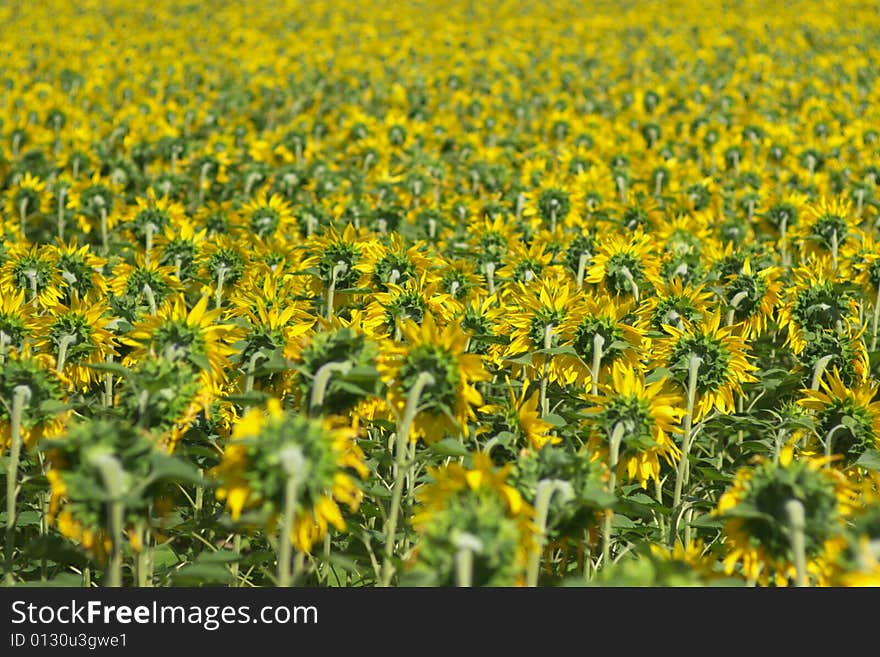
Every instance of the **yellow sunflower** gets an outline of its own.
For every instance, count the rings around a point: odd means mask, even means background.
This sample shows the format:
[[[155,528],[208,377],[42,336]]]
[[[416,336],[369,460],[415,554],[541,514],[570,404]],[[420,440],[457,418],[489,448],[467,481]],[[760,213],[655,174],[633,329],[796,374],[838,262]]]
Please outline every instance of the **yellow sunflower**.
[[[670,337],[656,340],[652,365],[664,367],[670,371],[670,378],[686,389],[688,385],[692,363],[697,363],[696,391],[694,411],[694,421],[696,422],[714,408],[725,414],[735,411],[735,394],[742,394],[742,384],[758,381],[751,373],[758,368],[748,361],[748,345],[739,334],[737,325],[721,326],[721,313],[717,311],[700,322],[688,323],[681,329],[668,325],[663,326]]]
[[[482,397],[473,384],[490,378],[479,355],[466,353],[467,336],[456,323],[452,323],[440,330],[431,314],[427,314],[420,325],[408,320],[401,327],[402,342],[388,341],[381,343],[381,353],[376,366],[389,389],[388,398],[391,405],[401,417],[416,381],[425,372],[432,378],[422,389],[410,439],[415,440],[420,437],[430,444],[444,437],[444,433],[465,431],[469,422],[475,418],[474,407],[482,405]]]
[[[620,440],[617,466],[619,478],[626,474],[628,480],[637,479],[643,488],[647,488],[648,481],[660,479],[661,458],[674,468],[680,456],[680,450],[676,445],[672,435],[686,413],[685,403],[681,394],[669,388],[664,378],[647,384],[643,370],[619,362],[612,369],[612,383],[599,385],[600,395],[586,395],[587,400],[594,405],[587,410],[591,418],[585,423],[590,432],[589,444],[597,458],[608,458],[612,440]]]

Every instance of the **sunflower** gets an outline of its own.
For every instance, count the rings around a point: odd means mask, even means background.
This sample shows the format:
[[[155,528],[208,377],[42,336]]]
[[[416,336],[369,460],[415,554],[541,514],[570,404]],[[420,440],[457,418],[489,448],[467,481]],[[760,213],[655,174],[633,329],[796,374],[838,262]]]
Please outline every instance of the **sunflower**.
[[[59,413],[56,409],[62,399],[62,391],[59,379],[52,367],[52,358],[46,354],[33,354],[27,349],[17,353],[7,354],[0,368],[0,402],[0,446],[10,446],[12,438],[12,402],[16,395],[16,390],[28,389],[19,424],[23,443],[29,447],[35,445],[40,439],[55,436],[63,431],[66,418],[70,416],[70,410]]]
[[[471,467],[455,463],[429,469],[430,481],[416,490],[417,505],[411,522],[419,535],[407,571],[431,580],[432,585],[452,585],[456,583],[457,557],[465,549],[472,554],[471,583],[475,586],[510,586],[523,584],[529,554],[536,540],[536,529],[531,519],[535,512],[514,487],[507,483],[512,465],[496,468],[487,454],[473,454]]]
[[[292,207],[288,201],[278,194],[263,193],[262,195],[252,199],[243,205],[239,211],[240,221],[234,222],[245,234],[263,238],[278,235],[285,239],[292,237],[291,231],[296,225]]]
[[[721,326],[721,314],[717,311],[700,322],[688,323],[681,329],[668,325],[663,326],[669,336],[656,341],[652,365],[664,367],[669,370],[671,379],[686,389],[692,362],[698,362],[696,385],[694,421],[698,421],[713,408],[725,414],[735,411],[734,394],[742,394],[742,384],[758,381],[751,373],[758,368],[749,362],[747,344],[738,333],[738,325]]]
[[[4,363],[7,353],[23,350],[25,346],[25,340],[29,341],[46,321],[37,315],[33,304],[25,303],[25,290],[19,290],[0,296],[0,364]]]
[[[600,286],[611,296],[632,295],[637,303],[643,297],[649,296],[659,283],[659,263],[654,253],[655,247],[652,237],[639,230],[626,236],[614,234],[597,238],[596,246],[597,251],[587,271],[586,282]]]
[[[47,309],[47,317],[44,321],[44,328],[35,342],[35,347],[44,352],[56,355],[55,369],[61,379],[70,389],[84,392],[104,375],[89,366],[94,364],[103,363],[110,357],[117,355],[114,336],[106,328],[111,322],[108,303],[99,297],[89,295],[81,300],[75,292],[69,304],[57,304]]]
[[[78,246],[76,236],[70,241],[66,243],[60,242],[54,246],[54,256],[61,279],[59,283],[61,290],[68,301],[72,300],[74,294],[81,298],[91,294],[101,297],[107,294],[107,282],[103,272],[108,260],[94,254],[89,245]]]
[[[559,436],[550,433],[555,426],[544,421],[538,408],[539,398],[537,391],[532,391],[530,396],[528,385],[521,385],[519,395],[508,379],[507,383],[508,395],[505,402],[485,405],[479,408],[480,420],[476,435],[487,433],[495,435],[501,432],[511,432],[533,450],[539,450],[546,444],[554,445],[563,442]]]
[[[374,338],[392,337],[400,341],[404,324],[409,321],[419,324],[429,315],[439,318],[444,324],[451,316],[455,306],[448,294],[442,293],[436,283],[430,283],[426,273],[419,279],[410,279],[400,286],[388,282],[388,292],[372,294],[372,300],[365,309],[363,324],[365,330]]]
[[[164,197],[158,197],[153,187],[147,189],[146,198],[138,196],[135,200],[135,205],[128,208],[124,226],[132,241],[143,244],[145,249],[145,259],[149,260],[155,237],[170,229],[176,230],[180,224],[186,222],[186,210],[182,204]]]
[[[15,242],[9,249],[5,261],[0,268],[0,291],[4,295],[25,291],[28,300],[36,300],[37,305],[43,308],[50,306],[58,301],[62,295],[60,277],[54,252],[50,246],[28,246]]]
[[[188,363],[194,370],[204,372],[212,382],[223,382],[230,365],[229,357],[237,352],[232,344],[242,336],[244,330],[231,324],[218,323],[222,310],[208,310],[208,296],[202,296],[192,309],[188,309],[183,295],[178,295],[160,308],[156,315],[145,318],[119,340],[134,349],[125,357],[124,364],[134,364],[150,356],[161,356],[171,361],[181,360]]]
[[[612,440],[621,440],[617,466],[619,477],[625,473],[629,480],[637,479],[644,489],[650,480],[660,480],[661,457],[673,468],[681,454],[671,435],[686,412],[682,394],[668,388],[665,378],[647,384],[643,370],[618,362],[612,369],[612,383],[599,385],[600,395],[587,395],[586,399],[594,405],[586,411],[590,417],[585,426],[590,430],[589,444],[595,456],[606,455]]]
[[[46,183],[37,177],[26,172],[23,176],[8,188],[4,195],[5,199],[5,209],[8,214],[19,217],[21,231],[24,236],[27,232],[27,222],[30,217],[43,214],[48,206],[48,196],[46,192]]]
[[[803,259],[818,255],[831,256],[833,267],[837,267],[840,250],[848,247],[855,237],[855,224],[852,219],[853,214],[850,201],[841,199],[833,200],[822,198],[817,202],[806,206],[801,224],[798,230],[798,241]]]
[[[489,379],[480,355],[465,353],[467,337],[456,323],[449,323],[445,329],[438,328],[432,315],[428,313],[420,326],[411,320],[401,326],[402,342],[386,341],[380,344],[381,351],[376,367],[389,389],[388,398],[394,410],[402,416],[410,394],[417,379],[425,372],[433,378],[422,390],[411,436],[412,441],[421,437],[430,444],[442,438],[446,432],[465,432],[469,421],[475,419],[474,407],[482,404],[482,396],[474,386],[475,382]]]
[[[732,484],[722,495],[713,513],[724,519],[722,534],[725,549],[724,566],[727,574],[733,574],[740,566],[742,575],[750,581],[766,586],[772,583],[778,586],[787,586],[796,573],[790,533],[790,521],[785,505],[792,500],[800,502],[804,508],[806,523],[804,530],[807,571],[817,585],[827,585],[832,569],[831,559],[839,552],[844,523],[856,505],[856,494],[842,473],[835,468],[824,467],[827,462],[824,458],[793,459],[793,448],[782,449],[778,463],[768,460],[755,465],[741,468],[736,474]]]
[[[597,386],[601,378],[601,372],[608,372],[615,363],[622,362],[634,367],[638,365],[644,332],[628,323],[632,307],[631,301],[623,298],[600,295],[580,298],[561,326],[562,344],[570,346],[576,353],[576,357],[564,355],[559,356],[562,366],[566,371],[562,378],[568,383],[574,383],[579,386],[591,385],[593,375],[592,368],[597,359],[600,365],[600,375],[595,382]]]
[[[269,515],[268,522],[276,523],[285,506],[285,482],[292,477],[299,479],[290,541],[298,549],[309,553],[313,545],[324,537],[331,525],[340,531],[346,529],[339,503],[345,504],[353,511],[357,509],[362,498],[362,492],[352,472],[364,478],[368,473],[361,451],[354,442],[356,431],[339,423],[338,419],[311,420],[282,410],[279,400],[269,399],[265,410],[254,408],[242,417],[235,426],[230,443],[226,445],[221,462],[209,474],[218,481],[217,498],[225,503],[234,521],[239,520],[244,508],[261,507]]]
[[[388,292],[388,284],[403,286],[408,280],[420,280],[428,270],[433,268],[431,262],[423,254],[425,243],[418,241],[407,248],[402,237],[397,233],[393,233],[388,237],[389,245],[376,241],[369,241],[364,244],[363,256],[355,267],[359,271],[365,275],[364,280],[367,286],[378,292]]]
[[[195,274],[202,264],[202,255],[207,236],[207,229],[194,227],[190,221],[184,220],[168,226],[156,238],[156,247],[159,252],[159,262],[161,266],[173,267],[176,278],[183,282],[187,281]]]
[[[854,385],[846,385],[836,370],[821,380],[821,390],[805,389],[797,402],[799,406],[813,411],[816,432],[828,455],[841,455],[846,466],[853,465],[866,451],[880,449],[880,401],[875,401],[879,384],[865,381]]]
[[[858,302],[844,281],[833,271],[833,267],[829,259],[822,258],[805,264],[793,270],[794,284],[786,290],[783,302],[778,311],[778,322],[780,329],[787,329],[786,344],[790,346],[796,355],[802,352],[815,335],[827,331],[845,333],[858,329]]]
[[[505,257],[503,266],[495,273],[500,279],[520,283],[528,284],[537,279],[545,278],[550,279],[557,279],[562,277],[564,271],[557,265],[552,265],[553,253],[547,250],[547,245],[535,241],[528,245],[518,242],[513,245]]]
[[[782,288],[782,270],[777,267],[768,267],[758,271],[753,271],[750,259],[746,258],[741,272],[729,276],[725,283],[724,294],[728,309],[727,324],[740,324],[742,332],[742,337],[746,339],[757,337],[764,333],[776,310]]]
[[[684,283],[679,279],[657,286],[656,294],[643,300],[635,311],[637,318],[636,325],[642,332],[666,333],[665,326],[683,329],[687,323],[697,324],[712,315],[712,295],[701,285],[693,286]]]
[[[528,362],[525,372],[533,376],[542,376],[545,369],[550,381],[563,381],[565,374],[562,361],[543,351],[559,346],[563,337],[562,329],[576,306],[581,292],[572,289],[568,282],[561,278],[536,280],[529,284],[518,283],[505,295],[503,306],[506,312],[502,318],[504,328],[498,327],[499,332],[509,336],[509,343],[503,347],[502,357],[506,359],[526,358]],[[515,377],[523,369],[523,365],[514,365],[513,372]]]

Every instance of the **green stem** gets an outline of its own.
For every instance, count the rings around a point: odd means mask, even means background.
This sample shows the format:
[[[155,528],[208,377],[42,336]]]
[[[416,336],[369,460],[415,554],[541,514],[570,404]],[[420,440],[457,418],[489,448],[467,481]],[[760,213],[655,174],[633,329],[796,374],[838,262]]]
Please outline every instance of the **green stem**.
[[[487,280],[488,290],[490,296],[495,294],[495,280],[494,276],[495,272],[495,263],[489,262],[485,264],[484,268]]]
[[[787,213],[782,216],[780,224],[780,240],[781,260],[784,267],[788,268],[790,264],[789,256],[787,246],[787,224],[788,218]]]
[[[673,510],[680,506],[683,486],[686,482],[689,465],[689,453],[691,445],[691,437],[693,425],[693,419],[699,368],[702,360],[699,356],[692,354],[689,361],[687,395],[687,411],[684,421],[684,428],[682,442],[682,450],[681,459],[678,465],[674,491]],[[674,535],[669,540],[674,543]]]
[[[104,376],[104,384],[105,388],[104,403],[106,407],[113,407],[113,375],[108,371]],[[113,355],[107,355],[105,362],[109,363],[113,362]]]
[[[619,422],[614,426],[610,439],[609,454],[609,489],[612,494],[616,494],[617,474],[617,470],[619,462],[619,452],[624,430],[624,425]],[[612,507],[605,511],[603,530],[603,568],[608,567],[610,563],[611,543],[611,536],[614,513]]]
[[[28,197],[26,196],[21,199],[19,206],[20,216],[20,228],[22,236],[26,237],[27,219],[27,215]]]
[[[803,504],[799,500],[793,499],[786,502],[785,508],[789,520],[791,544],[794,557],[794,562],[796,573],[796,586],[801,587],[807,587],[806,551],[805,530],[806,526],[805,519],[805,510]]]
[[[100,209],[100,222],[102,245],[103,253],[106,254],[109,250],[109,240],[108,217],[106,208],[102,206]]]
[[[333,318],[334,313],[334,301],[337,279],[340,274],[344,274],[347,270],[348,266],[345,262],[339,261],[334,267],[331,274],[331,280],[327,292],[327,301],[326,316],[328,320]]]
[[[309,412],[310,416],[319,414],[324,402],[328,386],[334,373],[347,374],[352,368],[352,364],[347,361],[334,361],[323,364],[317,371],[314,378],[310,397]]]
[[[555,492],[560,491],[568,498],[572,497],[571,485],[563,480],[553,479],[542,479],[536,484],[535,503],[535,516],[536,534],[534,544],[529,554],[527,566],[526,583],[527,587],[537,587],[540,569],[540,560],[546,540],[546,533],[550,502]]]
[[[58,237],[60,241],[63,241],[65,228],[65,217],[64,213],[65,205],[65,197],[67,193],[67,187],[61,187],[58,193],[58,201],[57,224]]]
[[[549,404],[547,396],[547,391],[549,380],[548,372],[551,355],[549,353],[542,354],[544,360],[543,364],[540,388],[540,403],[542,416],[548,415],[549,411]],[[545,352],[551,348],[553,333],[553,324],[547,324],[545,327],[543,345]]]
[[[815,364],[811,384],[811,389],[815,390],[819,389],[822,377],[829,363],[833,360],[834,356],[832,355],[826,355],[819,359]]]
[[[741,302],[749,296],[749,293],[746,291],[741,291],[735,295],[731,301],[729,310],[727,316],[727,325],[731,325],[734,323],[736,310]]]
[[[281,587],[290,587],[294,582],[291,559],[293,546],[292,539],[292,533],[298,501],[299,486],[304,479],[304,470],[305,460],[301,450],[297,447],[291,446],[283,449],[280,455],[280,460],[286,474],[285,499],[278,544],[277,585]]]
[[[435,383],[434,376],[427,372],[420,372],[409,394],[402,418],[397,431],[396,444],[395,475],[393,485],[390,509],[385,528],[385,559],[383,563],[380,586],[385,587],[389,586],[394,572],[394,566],[392,562],[394,551],[394,546],[406,472],[409,468],[407,462],[407,445],[411,428],[417,414],[420,398],[425,388]]]
[[[109,531],[112,542],[112,554],[107,568],[106,579],[106,586],[117,588],[122,586],[122,572],[124,529],[124,505],[123,501],[124,487],[124,470],[116,457],[107,453],[99,453],[92,457],[93,463],[100,471],[109,500]]]
[[[871,347],[871,351],[876,351],[878,344],[878,325],[880,325],[880,283],[878,281],[877,290],[873,312],[873,333]]]
[[[60,338],[56,363],[56,372],[60,374],[63,371],[69,346],[76,343],[77,337],[71,334],[66,334]]]
[[[593,354],[591,372],[591,395],[598,395],[598,389],[601,363],[604,355],[603,350],[605,339],[600,333],[595,333],[593,339]]]
[[[14,388],[10,420],[11,430],[11,441],[9,458],[7,463],[6,510],[5,568],[5,582],[8,587],[14,584],[13,567],[13,559],[15,540],[17,481],[18,468],[23,440],[22,433],[22,427],[24,408],[29,402],[32,394],[30,388],[20,384]]]
[[[483,545],[479,538],[469,533],[462,533],[455,537],[453,541],[456,547],[454,559],[456,586],[461,587],[473,587],[473,570],[474,554],[482,551]]]
[[[578,262],[577,276],[576,278],[577,288],[580,289],[583,287],[583,283],[586,271],[586,267],[587,263],[590,258],[590,254],[584,252],[579,255]]]
[[[145,264],[150,265],[151,252],[153,247],[153,238],[157,228],[152,222],[148,222],[145,228]]]
[[[157,305],[155,295],[151,287],[148,283],[145,283],[143,287],[143,293],[147,300],[151,315],[156,317],[157,313]]]
[[[227,271],[226,267],[219,267],[217,273],[217,287],[215,293],[215,307],[220,308],[222,304],[223,292],[223,287],[225,278]]]

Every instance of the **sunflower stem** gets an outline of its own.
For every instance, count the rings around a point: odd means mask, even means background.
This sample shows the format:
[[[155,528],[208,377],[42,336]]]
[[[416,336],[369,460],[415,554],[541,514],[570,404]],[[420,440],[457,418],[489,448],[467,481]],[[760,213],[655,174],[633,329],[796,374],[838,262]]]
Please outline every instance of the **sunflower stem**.
[[[420,372],[408,396],[403,416],[398,427],[395,443],[396,450],[395,471],[390,509],[385,528],[385,557],[382,567],[380,586],[385,587],[389,586],[395,569],[392,560],[394,552],[394,545],[406,472],[409,468],[407,462],[407,445],[411,428],[417,414],[420,398],[425,388],[435,383],[434,376],[427,372]]]
[[[226,267],[222,266],[217,269],[217,286],[215,292],[215,308],[221,308],[223,297],[223,287],[227,271]]]
[[[685,416],[682,443],[682,454],[677,468],[673,504],[673,509],[678,508],[681,502],[682,490],[686,482],[689,465],[689,452],[691,445],[691,438],[699,368],[703,360],[697,354],[692,354],[689,361],[688,372],[687,399],[687,411]],[[674,543],[675,537],[670,535],[670,544]]]
[[[66,334],[61,337],[58,348],[58,352],[56,362],[56,372],[61,374],[63,371],[69,347],[76,343],[77,339],[76,335],[70,334]]]
[[[109,407],[113,407],[113,378],[111,373],[107,372],[104,376],[105,397],[104,400],[105,406]],[[113,363],[113,355],[107,354],[105,361],[107,363]]]
[[[18,468],[23,440],[22,427],[24,408],[29,402],[32,394],[30,387],[20,384],[13,389],[13,397],[10,418],[11,440],[9,457],[7,462],[6,481],[6,526],[5,549],[5,583],[8,587],[14,584],[13,567],[13,557],[15,541],[17,482]]]
[[[836,272],[838,268],[838,260],[839,242],[838,233],[836,229],[832,231],[831,239],[832,261],[833,268]]]
[[[834,355],[830,354],[819,359],[815,364],[811,384],[811,389],[818,390],[823,376],[829,363],[834,359]]]
[[[118,459],[110,453],[100,453],[92,457],[93,464],[97,467],[101,474],[108,497],[109,525],[109,531],[112,543],[111,557],[107,566],[105,586],[117,588],[122,586],[123,539],[124,504],[122,499],[124,492],[124,471]]]
[[[535,501],[535,515],[536,537],[528,558],[527,566],[526,587],[537,587],[540,569],[540,562],[546,540],[547,525],[550,503],[554,494],[558,491],[564,496],[570,499],[573,494],[570,484],[564,480],[554,479],[542,479],[536,484]]]
[[[495,262],[488,262],[484,264],[484,269],[486,276],[487,280],[488,290],[490,296],[495,294],[495,280],[494,276],[495,272]]]
[[[549,377],[548,374],[550,354],[543,353],[543,360],[542,374],[540,388],[540,403],[543,417],[549,414],[549,404],[547,396],[548,381]],[[552,344],[553,330],[553,324],[545,324],[543,346],[545,351],[549,350]]]
[[[103,253],[106,254],[109,250],[108,220],[107,211],[103,204],[100,208],[100,224],[102,245]]]
[[[156,317],[157,313],[157,305],[155,295],[151,287],[148,283],[145,283],[142,290],[145,297],[146,297],[151,315]]]
[[[328,386],[334,373],[347,374],[352,368],[352,364],[347,361],[334,361],[323,364],[316,372],[314,378],[310,397],[309,414],[313,416],[319,414],[324,402]]]
[[[297,508],[300,484],[304,480],[305,460],[301,450],[296,445],[284,448],[279,455],[281,464],[286,476],[284,505],[278,543],[277,586],[282,587],[291,587],[294,582],[294,574],[292,569],[293,528]]]
[[[620,447],[624,431],[624,425],[619,421],[613,428],[609,443],[609,489],[612,495],[616,494],[617,474]],[[609,508],[605,510],[603,530],[603,568],[607,568],[610,562],[611,546],[611,537],[614,514],[613,508]]]
[[[624,266],[620,268],[620,271],[626,279],[630,285],[633,295],[635,303],[638,304],[640,297],[638,285],[628,267]]]
[[[65,217],[64,213],[65,203],[65,199],[67,192],[67,187],[61,187],[58,192],[58,201],[57,224],[58,239],[63,242],[65,229]]]
[[[29,199],[25,195],[21,200],[19,205],[20,221],[20,229],[23,237],[26,237],[27,217],[27,212]]]
[[[150,265],[151,253],[153,246],[153,240],[157,227],[152,222],[148,222],[145,228],[145,265]]]
[[[577,276],[576,281],[578,290],[582,288],[586,270],[586,266],[590,256],[591,255],[583,251],[579,256],[578,263]]]
[[[749,291],[741,291],[732,298],[727,316],[727,325],[731,325],[734,323],[736,310],[741,302],[749,296]]]
[[[474,554],[482,551],[483,545],[479,538],[469,533],[461,533],[454,538],[453,542],[456,547],[454,558],[456,586],[461,587],[473,587],[473,570]]]
[[[871,351],[876,351],[878,344],[878,325],[880,325],[880,281],[878,281],[873,313],[873,326],[871,347]]]
[[[794,556],[794,562],[796,574],[796,587],[808,587],[807,578],[805,528],[806,530],[805,511],[802,501],[792,499],[785,503],[785,509],[789,520],[791,545]]]
[[[203,203],[207,186],[207,176],[212,166],[212,162],[205,162],[200,169],[198,199],[200,205]]]
[[[593,354],[591,372],[591,395],[598,395],[598,389],[601,363],[604,355],[603,350],[605,339],[600,333],[595,333],[593,339]]]
[[[346,273],[348,267],[346,263],[339,260],[334,267],[331,274],[331,280],[327,292],[327,301],[326,316],[328,320],[332,319],[334,312],[334,299],[338,275]]]
[[[788,217],[786,212],[781,219],[779,230],[780,230],[780,240],[781,260],[784,267],[789,268],[790,264],[789,256],[787,248],[787,227]]]

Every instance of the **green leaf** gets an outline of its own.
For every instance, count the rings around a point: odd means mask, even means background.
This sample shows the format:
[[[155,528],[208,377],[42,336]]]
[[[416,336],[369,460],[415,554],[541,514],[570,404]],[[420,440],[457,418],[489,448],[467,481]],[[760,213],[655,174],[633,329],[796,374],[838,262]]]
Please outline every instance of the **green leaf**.
[[[256,406],[265,403],[269,396],[268,394],[262,391],[252,391],[248,393],[228,395],[225,400],[241,406]]]
[[[880,471],[880,451],[869,449],[862,454],[856,462],[856,465],[863,468],[878,471]]]
[[[84,366],[95,370],[102,371],[124,377],[130,374],[130,370],[118,363],[85,363]]]
[[[547,415],[542,417],[542,420],[556,427],[563,427],[567,425],[567,421],[562,417],[556,414],[551,413]]]
[[[469,450],[458,440],[454,438],[445,438],[429,446],[432,452],[441,456],[450,457],[462,457],[469,454]]]

